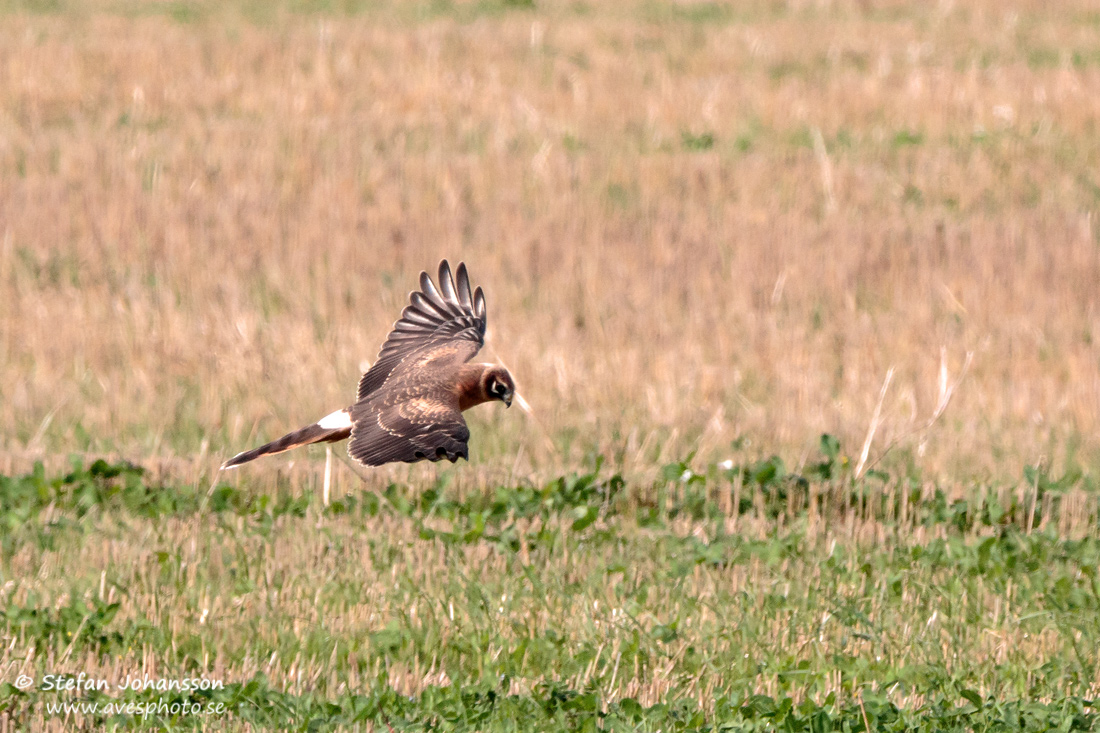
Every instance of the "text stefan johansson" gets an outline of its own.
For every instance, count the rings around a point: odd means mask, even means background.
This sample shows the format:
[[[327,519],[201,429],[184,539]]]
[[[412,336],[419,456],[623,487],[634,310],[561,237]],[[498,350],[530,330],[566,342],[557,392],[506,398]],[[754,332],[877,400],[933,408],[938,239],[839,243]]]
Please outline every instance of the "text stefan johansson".
[[[143,691],[147,690],[187,692],[224,689],[224,682],[203,677],[174,679],[160,678],[152,678],[147,675],[139,678],[127,676],[124,681],[114,686],[119,690]],[[106,691],[112,687],[107,680],[90,677],[82,672],[77,675],[63,675],[47,674],[42,679],[41,691]]]

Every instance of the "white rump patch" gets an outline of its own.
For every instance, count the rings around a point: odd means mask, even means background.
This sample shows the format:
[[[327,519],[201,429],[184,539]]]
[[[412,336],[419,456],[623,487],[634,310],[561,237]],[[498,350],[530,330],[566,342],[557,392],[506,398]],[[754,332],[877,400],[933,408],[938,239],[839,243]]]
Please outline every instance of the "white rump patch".
[[[329,429],[350,428],[352,425],[352,420],[349,412],[347,409],[338,411],[332,413],[319,420],[317,424],[324,429]]]

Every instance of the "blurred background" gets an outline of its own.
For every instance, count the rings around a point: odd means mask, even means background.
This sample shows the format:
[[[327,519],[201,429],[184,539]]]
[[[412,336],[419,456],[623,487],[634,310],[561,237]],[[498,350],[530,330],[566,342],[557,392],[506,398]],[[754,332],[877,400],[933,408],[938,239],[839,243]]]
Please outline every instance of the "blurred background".
[[[551,474],[601,453],[630,475],[691,454],[707,460],[778,455],[792,468],[816,457],[819,435],[830,432],[854,462],[881,403],[870,459],[895,444],[885,461],[963,477],[1017,477],[1028,463],[1097,465],[1100,454],[1100,16],[1093,2],[820,2],[283,2],[61,2],[0,2],[0,471],[75,454],[107,455],[210,472],[226,457],[346,406],[423,269],[462,259],[488,295],[490,340],[483,357],[509,366],[534,413],[485,407],[469,412],[473,469],[499,474]],[[318,470],[325,451],[315,448],[266,460]],[[957,389],[942,417],[925,429],[941,399],[941,370]]]

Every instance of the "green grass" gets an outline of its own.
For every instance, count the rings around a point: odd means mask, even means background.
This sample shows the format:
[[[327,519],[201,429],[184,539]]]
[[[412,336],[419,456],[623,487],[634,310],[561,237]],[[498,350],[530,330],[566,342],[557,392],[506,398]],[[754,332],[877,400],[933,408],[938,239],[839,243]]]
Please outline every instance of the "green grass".
[[[191,486],[152,480],[140,467],[99,461],[50,478],[40,466],[28,475],[0,478],[5,664],[40,681],[29,691],[15,689],[13,672],[0,689],[0,715],[28,724],[50,719],[46,705],[65,701],[222,704],[221,715],[80,716],[87,726],[330,730],[348,727],[447,730],[909,730],[1088,730],[1095,724],[1100,600],[1096,493],[1085,471],[1056,476],[1031,468],[1018,487],[939,487],[918,478],[874,472],[857,482],[836,440],[825,436],[820,460],[794,475],[775,457],[732,466],[669,463],[651,486],[630,485],[597,460],[587,472],[536,485],[465,488],[449,470],[433,486],[360,488],[322,507],[315,496],[286,484]],[[207,677],[225,683],[214,691],[60,693],[40,688],[43,674],[86,674],[111,681],[143,674],[142,659],[157,659],[155,678]]]

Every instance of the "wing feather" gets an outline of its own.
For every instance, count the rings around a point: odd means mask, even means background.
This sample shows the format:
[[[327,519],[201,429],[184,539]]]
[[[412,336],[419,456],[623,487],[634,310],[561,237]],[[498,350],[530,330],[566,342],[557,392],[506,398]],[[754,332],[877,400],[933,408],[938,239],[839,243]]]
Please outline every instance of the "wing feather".
[[[399,371],[410,355],[427,348],[434,348],[448,342],[453,342],[462,347],[454,350],[456,361],[468,361],[483,347],[486,328],[486,309],[484,295],[479,286],[471,297],[469,277],[464,262],[457,266],[457,286],[447,259],[440,263],[438,274],[439,288],[425,271],[420,274],[420,290],[412,292],[399,320],[395,323],[374,364],[361,378],[358,389],[358,400],[362,401],[385,383],[395,371]]]
[[[464,263],[460,263],[457,269],[457,292],[459,303],[465,312],[474,312],[472,307],[471,296],[471,288],[466,267]]]
[[[424,314],[412,307],[406,307],[402,313],[402,319],[395,324],[395,330],[406,330],[419,331],[424,326],[434,326],[436,322],[429,316]]]
[[[432,298],[422,292],[413,292],[410,296],[411,306],[415,310],[428,317],[438,319],[447,319],[453,315],[449,311],[444,304],[438,303]]]
[[[353,459],[367,466],[376,466],[395,461],[408,462],[468,459],[469,431],[458,407],[430,399],[418,399],[394,404],[378,403],[374,401],[361,402],[352,408],[353,424],[348,452]]]
[[[486,315],[486,306],[483,291],[479,285],[474,294],[474,305],[473,312],[476,317],[482,319],[484,322]]]
[[[440,265],[439,276],[439,287],[444,299],[452,309],[456,309],[461,313],[461,303],[457,296],[454,282],[450,268],[448,263],[444,260]]]

